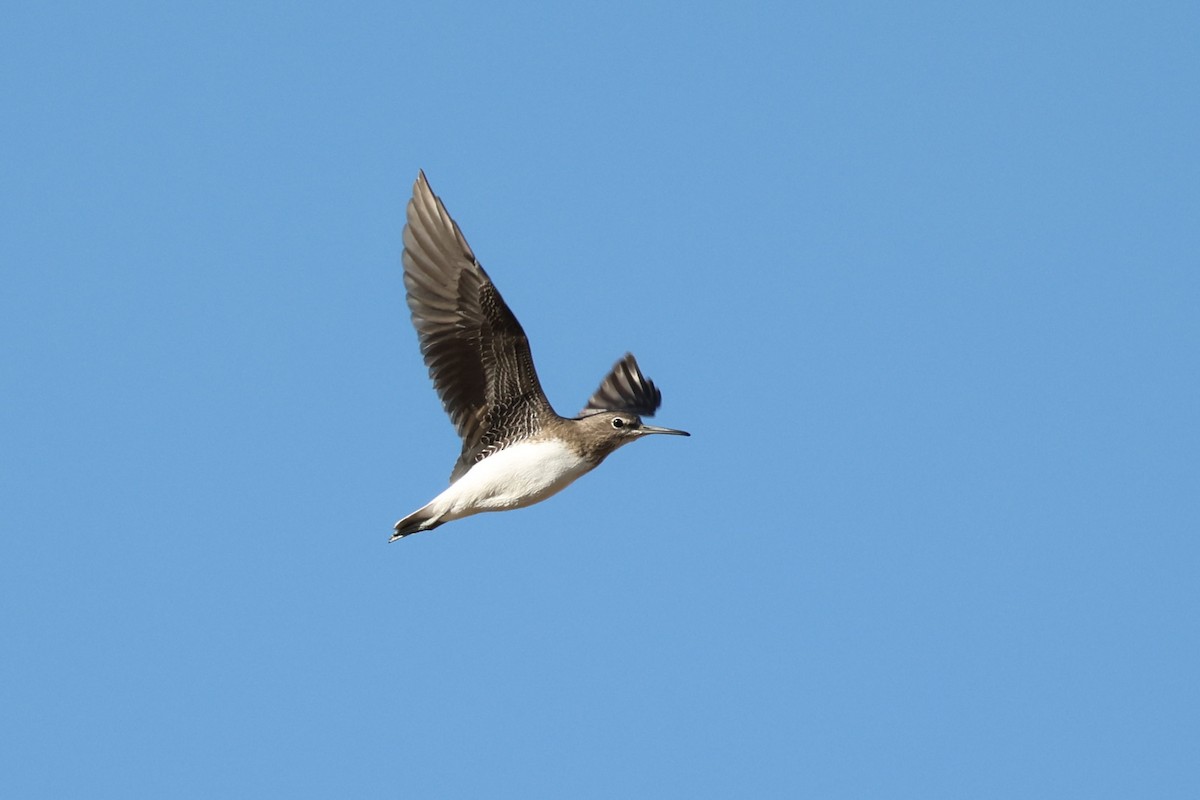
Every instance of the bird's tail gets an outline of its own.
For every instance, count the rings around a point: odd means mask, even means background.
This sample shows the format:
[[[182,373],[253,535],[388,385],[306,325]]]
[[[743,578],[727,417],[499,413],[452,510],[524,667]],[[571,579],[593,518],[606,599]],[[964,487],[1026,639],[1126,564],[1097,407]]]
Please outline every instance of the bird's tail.
[[[403,518],[396,523],[394,532],[388,542],[393,542],[412,534],[438,527],[442,523],[430,509],[427,505]]]

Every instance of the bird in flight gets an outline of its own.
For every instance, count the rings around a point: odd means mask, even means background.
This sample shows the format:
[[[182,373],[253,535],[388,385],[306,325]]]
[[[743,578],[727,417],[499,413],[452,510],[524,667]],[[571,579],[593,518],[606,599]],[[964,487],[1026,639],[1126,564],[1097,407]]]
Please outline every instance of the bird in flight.
[[[403,235],[403,266],[407,300],[423,356],[436,390],[463,444],[446,490],[396,523],[390,542],[476,513],[517,509],[545,500],[600,464],[613,450],[650,434],[690,435],[684,431],[646,425],[641,418],[652,416],[661,404],[661,392],[642,372],[631,353],[618,361],[576,418],[563,418],[552,409],[541,387],[523,329],[476,258],[461,231],[421,171],[415,182]]]

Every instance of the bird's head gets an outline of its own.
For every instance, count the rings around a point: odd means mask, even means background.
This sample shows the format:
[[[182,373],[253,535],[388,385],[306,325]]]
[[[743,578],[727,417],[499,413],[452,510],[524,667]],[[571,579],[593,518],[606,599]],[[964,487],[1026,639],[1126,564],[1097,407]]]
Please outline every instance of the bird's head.
[[[689,432],[645,424],[639,416],[631,412],[618,411],[595,413],[575,420],[587,443],[586,447],[590,455],[598,461],[623,445],[652,434],[664,434],[684,436],[690,436]]]
[[[613,451],[630,442],[651,434],[691,435],[685,431],[648,425],[642,422],[642,416],[653,416],[661,404],[661,393],[650,379],[644,376],[632,354],[628,353],[616,363],[576,420],[577,430],[585,434],[582,438],[587,442],[585,455],[596,464]]]

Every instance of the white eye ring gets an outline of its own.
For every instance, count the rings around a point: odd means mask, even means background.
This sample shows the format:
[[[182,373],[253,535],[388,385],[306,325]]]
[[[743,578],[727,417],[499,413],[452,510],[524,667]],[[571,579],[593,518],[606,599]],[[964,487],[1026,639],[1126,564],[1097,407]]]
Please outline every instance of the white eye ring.
[[[619,429],[625,426],[625,420],[619,417],[614,417],[611,423],[614,429]]]

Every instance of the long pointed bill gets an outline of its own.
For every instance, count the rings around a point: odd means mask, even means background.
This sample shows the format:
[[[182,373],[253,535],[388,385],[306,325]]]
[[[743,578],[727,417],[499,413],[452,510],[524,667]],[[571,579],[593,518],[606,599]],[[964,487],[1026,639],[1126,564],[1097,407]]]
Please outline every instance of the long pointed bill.
[[[664,434],[686,436],[690,436],[690,433],[680,430],[642,424],[638,429],[641,434]]]

